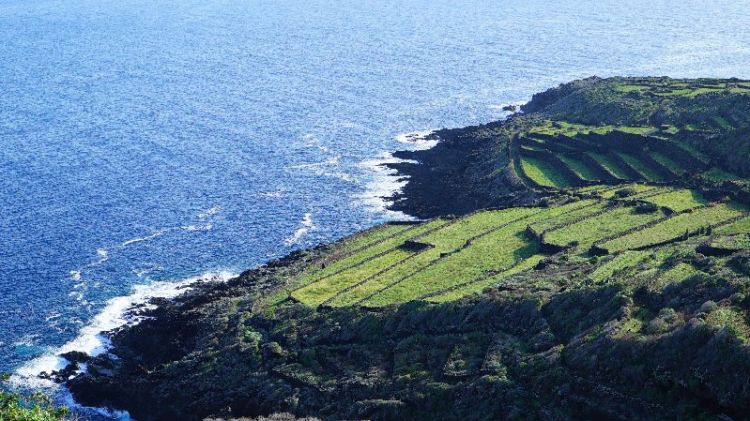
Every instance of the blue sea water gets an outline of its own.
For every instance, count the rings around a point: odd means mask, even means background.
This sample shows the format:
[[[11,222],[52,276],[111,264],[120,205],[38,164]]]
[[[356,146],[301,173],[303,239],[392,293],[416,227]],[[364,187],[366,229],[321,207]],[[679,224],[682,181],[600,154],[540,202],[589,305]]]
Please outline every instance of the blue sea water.
[[[378,197],[397,187],[394,179],[375,166],[393,150],[416,147],[399,141],[404,133],[488,122],[505,117],[502,105],[527,101],[533,93],[572,79],[589,76],[640,75],[750,77],[750,7],[747,1],[644,1],[587,0],[558,2],[538,0],[393,1],[245,0],[0,0],[0,372],[32,373],[50,362],[43,357],[75,344],[95,348],[94,332],[113,323],[126,305],[151,294],[169,294],[169,285],[206,273],[236,273],[297,248],[311,246],[401,215],[385,211]]]

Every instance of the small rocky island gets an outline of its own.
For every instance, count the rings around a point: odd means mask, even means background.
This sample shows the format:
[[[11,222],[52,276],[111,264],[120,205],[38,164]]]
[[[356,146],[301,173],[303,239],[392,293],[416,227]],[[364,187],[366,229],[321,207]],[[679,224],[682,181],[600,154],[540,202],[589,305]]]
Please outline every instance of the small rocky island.
[[[396,153],[417,163],[390,164],[411,181],[394,199],[393,208],[426,219],[422,222],[384,224],[333,243],[299,251],[246,272],[228,283],[203,285],[174,300],[159,300],[142,323],[111,333],[115,357],[70,355],[76,367],[85,363],[89,371],[64,381],[78,401],[86,405],[126,409],[138,421],[225,419],[281,413],[332,420],[635,420],[691,419],[740,420],[750,417],[750,194],[750,82],[740,80],[645,78],[591,78],[565,84],[537,95],[506,121],[432,133],[439,145],[429,150]]]

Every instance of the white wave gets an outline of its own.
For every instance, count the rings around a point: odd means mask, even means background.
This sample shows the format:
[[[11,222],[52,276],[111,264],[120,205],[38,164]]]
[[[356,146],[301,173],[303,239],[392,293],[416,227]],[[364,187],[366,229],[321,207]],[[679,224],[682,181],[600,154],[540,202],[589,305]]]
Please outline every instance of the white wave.
[[[74,298],[75,300],[80,302],[81,301],[84,299],[83,293],[76,291],[70,291],[72,292],[68,293],[68,296]]]
[[[40,338],[41,334],[27,334],[22,337],[17,341],[13,343],[13,346],[22,346],[31,347],[36,346],[36,341]]]
[[[396,176],[397,171],[387,167],[383,164],[393,163],[414,162],[414,161],[401,159],[394,157],[390,152],[383,152],[377,159],[367,160],[361,162],[359,166],[372,173],[372,177],[365,184],[364,192],[353,196],[367,211],[373,214],[380,215],[391,220],[414,220],[414,218],[402,212],[389,210],[388,207],[392,202],[389,198],[395,194],[401,192],[402,188],[408,183],[407,179]]]
[[[103,334],[127,325],[136,324],[143,320],[142,316],[133,315],[131,311],[136,307],[144,305],[153,298],[172,298],[188,290],[190,285],[199,282],[223,282],[237,275],[226,271],[219,271],[188,278],[177,282],[156,282],[146,285],[137,285],[132,288],[131,294],[110,299],[99,313],[95,316],[82,328],[74,339],[58,348],[50,349],[42,355],[28,362],[17,369],[11,380],[20,385],[35,387],[50,387],[54,385],[51,381],[42,379],[37,376],[43,372],[50,372],[64,368],[68,362],[58,355],[72,351],[81,351],[95,357],[111,350],[111,341]]]
[[[164,228],[152,234],[144,237],[132,239],[126,241],[121,244],[121,247],[125,247],[132,244],[144,241],[147,241],[152,239],[163,235],[169,231],[169,229],[165,228]]]
[[[292,169],[296,169],[313,168],[317,167],[326,166],[338,165],[341,157],[342,156],[338,155],[330,158],[325,161],[319,162],[301,164],[289,166],[285,168]]]
[[[257,193],[256,196],[261,197],[277,198],[281,198],[285,196],[284,195],[285,190],[280,190],[276,191],[270,191]]]
[[[71,276],[71,279],[75,281],[80,281],[82,276],[81,271],[79,270],[74,270],[69,272]]]
[[[207,224],[205,225],[197,225],[199,226],[193,225],[183,226],[182,229],[186,231],[205,231],[210,230],[213,228],[213,224]]]
[[[309,231],[317,229],[313,222],[311,213],[306,213],[303,218],[300,222],[301,227],[295,231],[293,235],[284,240],[284,243],[289,246],[299,243],[301,238],[306,235]]]
[[[416,150],[428,149],[433,147],[438,144],[438,140],[431,139],[427,139],[428,136],[434,132],[434,130],[427,130],[423,131],[416,131],[405,133],[400,134],[396,136],[396,140],[400,143],[412,145]]]
[[[340,161],[341,155],[337,155],[321,162],[308,163],[289,166],[286,167],[287,170],[298,169],[303,169],[311,171],[317,175],[338,178],[347,182],[358,183],[358,179],[354,176],[342,170]]]
[[[61,317],[61,313],[53,312],[55,313],[51,313],[49,316],[45,317],[45,321],[50,321],[58,318]]]
[[[198,216],[200,220],[203,220],[210,216],[214,215],[218,213],[222,210],[221,206],[217,205],[199,214]]]

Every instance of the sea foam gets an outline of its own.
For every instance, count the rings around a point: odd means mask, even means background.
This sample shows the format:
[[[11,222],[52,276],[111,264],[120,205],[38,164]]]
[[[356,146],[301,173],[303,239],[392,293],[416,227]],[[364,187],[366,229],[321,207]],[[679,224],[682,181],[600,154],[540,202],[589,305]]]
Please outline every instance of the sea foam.
[[[414,220],[415,218],[402,212],[387,209],[392,203],[391,199],[395,194],[399,193],[408,182],[408,177],[398,176],[398,171],[387,166],[385,164],[398,163],[416,163],[416,161],[408,160],[395,157],[392,152],[383,152],[377,158],[363,161],[358,165],[373,174],[365,184],[365,191],[360,194],[355,194],[354,198],[361,203],[366,210],[373,214],[382,215],[389,220]],[[433,129],[423,131],[416,131],[400,134],[395,137],[396,142],[411,145],[410,150],[423,150],[431,148],[437,144],[439,140],[426,138],[435,131]]]
[[[300,228],[297,229],[293,235],[287,238],[284,242],[287,245],[291,245],[298,244],[303,236],[307,234],[311,230],[317,229],[313,222],[311,213],[306,213],[303,218],[300,222]]]
[[[136,315],[131,311],[137,307],[146,305],[152,298],[173,298],[190,289],[190,285],[199,282],[223,282],[237,275],[226,271],[218,271],[188,278],[175,282],[154,282],[150,284],[134,286],[129,295],[109,299],[104,307],[87,325],[82,328],[74,339],[57,348],[50,349],[42,355],[30,361],[18,368],[11,380],[17,385],[48,388],[54,386],[52,382],[38,377],[43,371],[48,373],[64,368],[68,362],[59,355],[71,351],[82,351],[93,357],[108,352],[111,348],[111,342],[104,334],[124,326],[136,324],[144,318]]]

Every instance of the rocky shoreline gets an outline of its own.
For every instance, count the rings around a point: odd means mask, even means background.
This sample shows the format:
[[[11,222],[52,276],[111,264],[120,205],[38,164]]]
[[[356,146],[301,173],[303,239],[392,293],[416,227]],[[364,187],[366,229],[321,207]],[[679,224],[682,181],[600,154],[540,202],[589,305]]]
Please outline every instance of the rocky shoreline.
[[[482,125],[456,129],[444,129],[433,132],[426,139],[439,141],[434,147],[422,150],[394,152],[393,156],[408,162],[390,163],[384,165],[397,171],[397,176],[408,178],[408,182],[401,191],[392,197],[391,210],[399,211],[424,219],[445,215],[463,215],[482,208],[491,207],[528,205],[542,196],[526,188],[523,184],[513,173],[510,162],[506,161],[504,170],[497,172],[489,170],[504,161],[500,150],[493,154],[487,154],[487,144],[494,141],[493,137],[490,133],[495,129],[511,130],[515,125],[514,116],[509,119]]]

